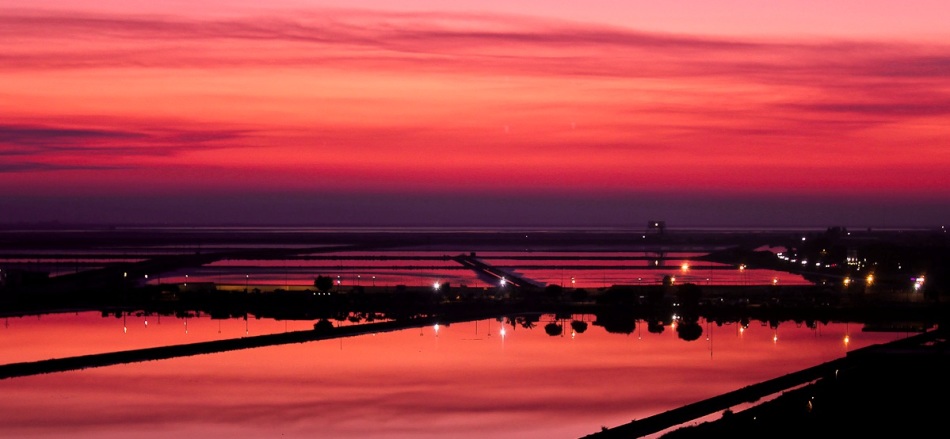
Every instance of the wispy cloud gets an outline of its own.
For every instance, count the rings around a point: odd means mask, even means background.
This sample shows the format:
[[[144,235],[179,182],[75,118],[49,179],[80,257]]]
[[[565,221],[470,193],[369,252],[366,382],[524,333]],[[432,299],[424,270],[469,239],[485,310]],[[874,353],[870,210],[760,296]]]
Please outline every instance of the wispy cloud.
[[[181,149],[231,147],[234,146],[217,142],[234,140],[243,136],[248,132],[237,130],[210,130],[204,131],[167,129],[163,131],[136,131],[62,127],[42,125],[0,125],[0,155],[26,155],[44,151],[81,151],[85,153],[96,154],[163,155],[172,154]]]
[[[140,141],[148,137],[144,134],[124,131],[112,131],[92,129],[42,126],[14,125],[0,125],[0,148],[0,155],[13,155],[26,154],[43,149],[70,150],[78,147],[86,151],[92,150],[88,146],[90,142],[120,141],[124,142],[135,141]]]
[[[652,33],[602,25],[503,15],[446,13],[390,13],[348,10],[324,10],[266,17],[249,17],[217,20],[170,16],[135,16],[18,9],[0,12],[0,71],[105,68],[181,68],[214,69],[259,67],[322,68],[350,71],[432,72],[459,75],[520,75],[540,77],[584,77],[683,80],[687,78],[716,78],[734,83],[811,89],[816,99],[834,101],[851,86],[867,88],[876,81],[902,95],[933,83],[944,84],[950,79],[950,46],[873,41],[786,41]],[[884,116],[916,113],[888,108],[880,107]],[[946,87],[929,87],[932,93],[947,96]],[[865,104],[863,112],[873,112],[878,106]],[[894,108],[911,108],[911,103],[897,103]]]
[[[107,165],[92,163],[64,164],[60,164],[40,163],[28,161],[16,161],[0,163],[0,173],[14,173],[27,172],[50,171],[96,170],[98,171],[105,170],[132,169],[137,166],[127,166]]]
[[[841,188],[858,175],[874,184],[919,187],[920,168],[939,169],[949,158],[938,151],[948,132],[931,121],[950,114],[950,45],[865,40],[767,39],[659,33],[598,24],[490,14],[392,13],[346,10],[325,10],[221,19],[186,16],[123,15],[19,9],[0,11],[0,92],[19,99],[1,108],[15,114],[0,127],[0,157],[16,158],[4,171],[52,169],[95,156],[102,165],[168,167],[182,181],[188,166],[195,166],[192,180],[203,185],[210,167],[232,170],[238,183],[300,186],[438,188],[480,187],[486,174],[496,177],[491,189],[540,187],[629,188],[677,186],[703,189],[720,180],[736,187],[786,188],[788,178],[807,180],[812,189],[828,187],[829,169],[847,159],[848,169],[833,169]],[[186,155],[191,151],[248,146],[241,154]],[[155,121],[173,113],[183,124],[131,123],[124,117]],[[892,152],[912,142],[923,151],[909,159]],[[868,171],[884,166],[902,170],[896,177]],[[266,169],[272,173],[234,171],[239,167]],[[69,80],[89,87],[88,91],[69,88]],[[570,184],[560,173],[571,170]],[[254,132],[232,128],[253,125]]]
[[[950,48],[937,48],[941,52],[913,54],[919,48],[907,44],[853,41],[818,42],[741,39],[643,32],[617,27],[503,15],[430,13],[407,14],[344,10],[329,10],[282,16],[241,18],[218,20],[168,16],[135,16],[19,10],[0,11],[0,39],[23,43],[59,40],[73,40],[69,48],[47,46],[17,53],[9,47],[2,54],[5,69],[52,67],[84,67],[133,65],[156,66],[244,66],[250,64],[322,65],[343,62],[408,62],[422,66],[467,63],[470,67],[521,68],[537,64],[535,71],[548,71],[561,60],[562,64],[555,72],[619,76],[669,74],[699,75],[775,73],[782,71],[801,74],[803,69],[826,72],[835,66],[870,75],[925,76],[946,75]],[[285,47],[277,51],[234,50],[232,43],[247,44],[249,49],[265,47]],[[188,50],[189,45],[207,50],[198,56]]]

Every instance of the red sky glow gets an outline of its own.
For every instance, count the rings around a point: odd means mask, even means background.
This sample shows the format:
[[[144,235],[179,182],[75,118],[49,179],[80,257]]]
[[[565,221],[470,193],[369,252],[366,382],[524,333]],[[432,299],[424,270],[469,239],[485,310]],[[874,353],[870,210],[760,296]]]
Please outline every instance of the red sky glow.
[[[709,2],[489,2],[416,0],[403,2],[231,1],[180,2],[103,1],[86,4],[49,0],[25,3],[0,0],[0,205],[8,221],[326,223],[638,224],[659,216],[674,224],[933,225],[946,218],[950,196],[950,44],[950,6],[941,1],[916,1],[913,7],[884,1]]]

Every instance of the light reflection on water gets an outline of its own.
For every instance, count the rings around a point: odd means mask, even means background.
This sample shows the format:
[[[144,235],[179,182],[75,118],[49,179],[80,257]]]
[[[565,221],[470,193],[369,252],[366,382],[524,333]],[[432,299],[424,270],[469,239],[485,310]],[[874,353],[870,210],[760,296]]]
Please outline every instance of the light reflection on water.
[[[469,253],[464,251],[407,251],[347,251],[307,254],[285,259],[224,259],[199,267],[184,268],[164,273],[153,273],[141,282],[151,284],[163,283],[212,282],[226,288],[301,289],[313,286],[314,279],[320,275],[332,277],[342,287],[390,287],[398,285],[421,286],[447,282],[453,285],[480,288],[492,286],[474,272],[450,258]],[[665,275],[675,276],[681,283],[690,282],[702,285],[768,285],[775,282],[781,285],[809,285],[802,276],[778,271],[750,268],[742,271],[724,264],[699,261],[703,253],[694,252],[592,251],[550,251],[526,252],[493,250],[477,252],[477,257],[482,261],[535,281],[539,285],[556,284],[564,287],[601,288],[616,285],[648,285],[660,283]],[[141,261],[135,258],[105,258],[92,254],[83,256],[81,252],[72,257],[0,258],[5,267],[46,271],[53,277],[101,268],[108,263]]]
[[[137,437],[367,437],[371,438],[515,436],[533,438],[574,438],[690,403],[846,355],[846,351],[903,337],[908,334],[863,332],[856,323],[819,323],[814,328],[785,321],[774,328],[756,320],[745,328],[735,323],[720,326],[700,320],[703,336],[688,342],[678,337],[675,327],[666,325],[661,333],[650,332],[642,321],[628,333],[608,333],[594,315],[575,315],[565,320],[546,313],[533,323],[491,319],[418,328],[333,340],[276,346],[4,380],[0,380],[5,433],[15,437],[101,437],[133,434]],[[6,363],[23,349],[36,357],[74,354],[69,345],[89,350],[177,343],[242,334],[244,320],[190,319],[186,335],[183,319],[163,317],[162,325],[174,330],[149,332],[140,318],[128,332],[121,331],[115,318],[83,314],[23,318],[0,328],[0,352]],[[263,333],[312,327],[312,321],[252,320],[246,322]],[[559,336],[549,336],[545,329],[552,324],[563,327]],[[571,330],[572,320],[587,324],[583,331]]]
[[[465,252],[424,251],[388,252],[360,252],[350,251],[322,255],[316,259],[301,258],[268,260],[223,260],[200,267],[164,274],[166,282],[184,283],[186,273],[193,282],[213,282],[223,285],[257,287],[305,288],[313,285],[314,278],[319,275],[332,277],[339,286],[393,286],[397,285],[420,286],[448,282],[454,285],[481,288],[490,286],[473,271],[450,259]],[[685,252],[652,253],[648,252],[492,252],[477,252],[477,257],[482,261],[535,281],[540,285],[554,284],[565,287],[600,288],[616,285],[648,285],[660,283],[665,275],[676,277],[680,283],[690,282],[702,285],[806,285],[811,284],[800,275],[771,270],[750,268],[741,270],[729,265],[696,260],[703,253]]]

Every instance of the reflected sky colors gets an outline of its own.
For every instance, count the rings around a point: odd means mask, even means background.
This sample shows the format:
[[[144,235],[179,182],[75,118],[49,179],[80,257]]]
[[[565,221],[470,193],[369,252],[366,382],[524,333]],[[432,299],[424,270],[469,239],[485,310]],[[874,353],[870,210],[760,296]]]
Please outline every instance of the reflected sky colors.
[[[196,268],[165,274],[165,282],[177,283],[196,282],[214,282],[221,286],[254,287],[262,288],[277,286],[301,288],[312,287],[314,277],[329,276],[340,287],[369,286],[389,287],[399,285],[417,286],[448,282],[452,285],[478,288],[495,287],[494,280],[477,277],[476,273],[450,258],[466,252],[456,250],[442,252],[386,251],[346,252],[290,259],[256,260],[226,259]],[[765,269],[741,269],[725,264],[692,260],[704,254],[685,252],[571,252],[499,252],[478,252],[479,260],[510,273],[535,281],[539,285],[557,285],[568,288],[602,288],[618,285],[659,285],[667,274],[680,283],[694,283],[700,285],[767,285],[775,283],[783,285],[810,285],[801,275]]]
[[[301,255],[280,259],[223,259],[201,266],[157,274],[140,281],[152,284],[169,283],[184,288],[190,282],[213,282],[222,288],[299,289],[312,288],[316,276],[330,276],[338,287],[391,287],[399,285],[415,286],[448,283],[452,286],[478,288],[495,287],[495,281],[481,277],[451,258],[467,252],[456,249],[441,251],[356,251]],[[769,285],[775,282],[780,285],[806,285],[811,283],[798,274],[758,268],[739,268],[725,264],[700,261],[704,253],[688,252],[600,251],[596,252],[576,251],[483,251],[478,253],[480,260],[511,273],[530,279],[541,285],[558,285],[568,288],[602,288],[617,285],[658,285],[667,274],[678,283],[694,283],[698,285]],[[106,263],[137,261],[133,259],[106,259],[77,252],[74,256],[45,258],[40,254],[29,258],[0,256],[0,262],[9,268],[47,270],[55,277],[99,267]]]
[[[519,436],[531,438],[578,437],[669,409],[842,356],[850,349],[903,337],[904,333],[864,333],[857,324],[831,323],[813,329],[787,321],[775,329],[754,320],[744,332],[735,324],[720,326],[701,322],[705,333],[692,343],[681,340],[670,326],[661,334],[649,333],[641,324],[629,334],[606,333],[591,315],[575,315],[573,319],[588,322],[588,329],[573,336],[567,320],[563,336],[547,336],[543,326],[554,322],[554,315],[543,315],[534,328],[503,324],[493,319],[355,337],[107,367],[38,376],[0,380],[5,434],[18,437],[123,437],[135,432],[136,437],[353,437],[386,438]],[[2,339],[16,338],[18,343],[0,345],[2,358],[57,356],[73,352],[66,337],[49,337],[51,333],[89,334],[92,346],[119,348],[124,338],[147,344],[147,330],[123,332],[113,316],[97,323],[98,315],[12,319],[0,331]],[[191,337],[218,337],[217,326],[206,321],[194,325],[187,337],[175,330],[158,336],[162,343],[177,344]],[[168,317],[161,325],[182,326],[181,320]],[[238,322],[225,321],[230,333]]]
[[[909,6],[883,1],[779,1],[574,2],[370,1],[219,1],[192,2],[0,0],[0,186],[0,206],[11,221],[55,220],[101,222],[376,225],[640,224],[659,217],[678,225],[830,224],[890,225],[932,223],[946,217],[948,152],[948,7],[945,1],[924,0]]]

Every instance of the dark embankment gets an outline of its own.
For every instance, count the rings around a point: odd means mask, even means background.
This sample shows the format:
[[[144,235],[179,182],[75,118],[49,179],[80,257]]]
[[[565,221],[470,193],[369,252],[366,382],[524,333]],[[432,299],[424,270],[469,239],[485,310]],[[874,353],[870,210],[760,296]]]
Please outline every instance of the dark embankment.
[[[336,327],[319,325],[313,330],[300,331],[178,345],[158,347],[47,360],[0,365],[0,379],[69,371],[137,362],[149,361],[262,347],[297,343],[301,343],[413,328],[435,324],[448,324],[482,318],[491,317],[465,312],[448,315],[421,317],[400,321],[393,321]]]
[[[885,431],[923,432],[941,423],[936,413],[941,405],[931,398],[924,398],[939,389],[934,386],[944,382],[948,361],[945,330],[938,329],[886,344],[871,346],[849,353],[846,357],[630,423],[586,436],[591,439],[622,438],[635,438],[653,434],[723,410],[724,416],[719,420],[673,430],[663,435],[663,439],[684,438],[736,437],[823,437],[831,434],[857,436]],[[796,387],[777,398],[737,414],[730,411],[731,407]]]

